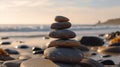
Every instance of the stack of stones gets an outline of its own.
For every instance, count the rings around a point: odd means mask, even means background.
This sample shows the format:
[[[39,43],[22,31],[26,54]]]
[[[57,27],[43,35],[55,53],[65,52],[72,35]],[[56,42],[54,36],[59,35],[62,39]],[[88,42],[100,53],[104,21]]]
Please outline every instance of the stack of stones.
[[[92,59],[84,58],[84,57],[83,53],[78,49],[74,47],[79,47],[80,45],[81,44],[77,41],[71,38],[73,38],[77,35],[75,33],[69,30],[66,30],[71,27],[71,23],[67,21],[69,21],[69,19],[63,16],[56,16],[55,20],[56,22],[55,24],[54,22],[51,26],[52,31],[49,34],[50,37],[55,39],[48,44],[48,48],[44,50],[44,58],[33,58],[23,62],[24,63],[21,63],[20,67],[104,67],[101,64],[96,61]]]
[[[54,61],[54,62],[59,64],[60,63],[74,64],[76,65],[77,63],[81,63],[80,62],[83,58],[84,57],[82,52],[78,49],[74,48],[75,47],[79,47],[80,45],[81,44],[77,41],[72,39],[73,38],[77,35],[72,31],[71,31],[67,29],[71,27],[71,23],[67,21],[69,21],[69,19],[63,16],[56,16],[55,20],[56,22],[57,23],[53,23],[51,26],[52,31],[49,33],[49,37],[53,38],[57,38],[55,40],[51,41],[48,45],[49,49],[48,47],[44,52],[44,56],[46,59],[50,59],[50,60]],[[78,65],[78,67],[82,67],[80,66]],[[74,67],[74,65],[71,66]]]

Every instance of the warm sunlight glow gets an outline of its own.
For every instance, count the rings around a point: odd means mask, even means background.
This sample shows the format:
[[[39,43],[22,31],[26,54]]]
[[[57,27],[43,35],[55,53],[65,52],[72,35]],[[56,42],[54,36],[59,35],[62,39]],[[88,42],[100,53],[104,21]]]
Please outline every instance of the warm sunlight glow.
[[[108,19],[115,18],[119,18],[120,16],[120,1],[116,0],[75,0],[71,1],[65,0],[2,0],[0,3],[0,24],[50,24],[54,22],[54,20],[53,18],[57,15],[63,15],[68,17],[72,19],[70,21],[75,24],[93,24],[97,23],[98,20],[105,21]]]

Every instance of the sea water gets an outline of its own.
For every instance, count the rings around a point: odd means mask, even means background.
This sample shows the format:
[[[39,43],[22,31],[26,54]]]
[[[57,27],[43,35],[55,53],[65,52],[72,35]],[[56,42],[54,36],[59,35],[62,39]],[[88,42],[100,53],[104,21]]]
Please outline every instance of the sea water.
[[[5,36],[10,37],[25,37],[23,38],[28,37],[40,37],[44,35],[49,35],[47,34],[51,31],[50,26],[51,25],[0,25],[0,37],[7,37]],[[68,29],[74,31],[75,32],[77,36],[84,36],[89,35],[87,36],[92,35],[97,35],[107,33],[118,31],[120,31],[120,25],[72,25],[72,27]]]

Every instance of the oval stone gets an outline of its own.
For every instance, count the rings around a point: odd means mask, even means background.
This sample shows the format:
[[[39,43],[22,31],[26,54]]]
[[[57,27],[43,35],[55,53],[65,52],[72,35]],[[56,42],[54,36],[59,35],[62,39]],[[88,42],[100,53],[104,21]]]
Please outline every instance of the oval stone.
[[[70,63],[78,63],[82,60],[83,56],[83,54],[79,49],[69,48],[55,47],[49,47],[51,48],[47,48],[44,52],[44,57],[53,61],[57,62]]]
[[[92,59],[89,59],[85,58],[81,60],[80,63],[82,67],[104,67],[104,65]]]
[[[10,54],[19,54],[19,52],[13,49],[8,49],[10,48],[4,50],[6,51]]]
[[[48,45],[48,47],[79,47],[80,45],[80,43],[78,41],[74,40],[55,40],[51,41]]]
[[[68,22],[70,20],[66,17],[62,16],[56,16],[55,19],[56,22]]]
[[[100,62],[104,65],[115,65],[114,61],[110,60],[105,60]]]
[[[116,43],[111,44],[108,46],[120,46],[120,42],[118,42]]]
[[[55,38],[67,39],[76,37],[76,34],[73,32],[69,30],[54,30],[50,32],[49,35],[50,37]]]
[[[54,23],[51,25],[51,29],[63,29],[70,28],[71,27],[71,23],[69,22],[63,22],[61,23]]]
[[[112,47],[108,47],[100,48],[99,47],[98,52],[105,54],[114,55],[120,55],[120,46],[115,47],[117,46],[110,46]]]
[[[20,67],[20,64],[24,61],[22,60],[8,60],[10,61],[6,61],[1,65],[5,65],[5,67]]]
[[[104,45],[104,42],[101,38],[93,36],[84,36],[80,39],[82,40],[79,40],[81,44],[85,45],[86,46],[100,46]]]

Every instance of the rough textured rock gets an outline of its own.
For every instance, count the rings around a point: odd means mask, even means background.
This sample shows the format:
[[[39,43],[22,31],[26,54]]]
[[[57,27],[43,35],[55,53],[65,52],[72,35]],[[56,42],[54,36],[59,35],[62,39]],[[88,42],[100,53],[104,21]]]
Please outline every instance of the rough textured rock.
[[[50,60],[58,62],[71,63],[78,63],[82,60],[83,56],[83,54],[80,50],[72,48],[67,48],[57,47],[59,48],[55,47],[49,47],[51,48],[47,48],[44,52],[44,55],[46,59],[50,59]]]
[[[66,17],[62,16],[56,16],[55,19],[56,22],[68,22],[70,20]]]
[[[53,38],[57,38],[66,39],[73,38],[77,35],[75,33],[69,30],[54,30],[50,32],[49,35],[49,36]]]
[[[79,47],[80,45],[80,43],[78,41],[74,40],[62,40],[58,39],[60,40],[55,40],[50,42],[48,45],[48,47]]]
[[[81,40],[79,40],[81,44],[88,46],[102,46],[104,43],[104,41],[100,38],[92,36],[84,36],[84,38],[83,36]]]
[[[61,23],[54,23],[51,25],[51,29],[63,29],[70,28],[71,27],[71,23],[69,22],[63,22]]]
[[[100,63],[92,59],[89,59],[85,58],[80,61],[81,67],[104,67],[103,64]]]

